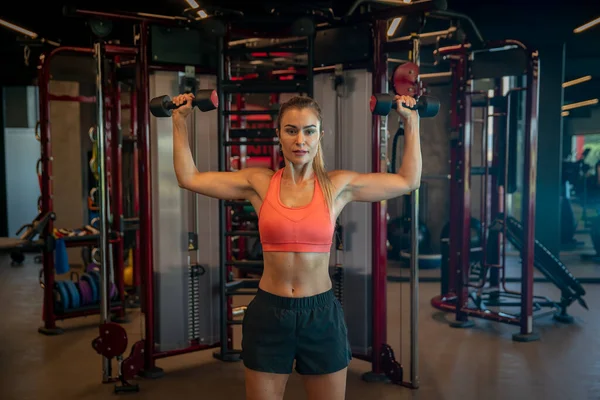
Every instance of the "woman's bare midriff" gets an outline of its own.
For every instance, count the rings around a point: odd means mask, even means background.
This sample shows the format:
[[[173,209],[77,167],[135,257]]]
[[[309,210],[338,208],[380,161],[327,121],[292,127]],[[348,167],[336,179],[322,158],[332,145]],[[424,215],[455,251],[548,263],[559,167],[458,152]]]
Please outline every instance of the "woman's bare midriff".
[[[263,252],[264,265],[264,269],[259,285],[260,288],[265,291],[281,297],[293,297],[298,298],[316,295],[330,290],[332,286],[329,271],[329,263],[330,257],[329,253],[299,253],[277,252]]]

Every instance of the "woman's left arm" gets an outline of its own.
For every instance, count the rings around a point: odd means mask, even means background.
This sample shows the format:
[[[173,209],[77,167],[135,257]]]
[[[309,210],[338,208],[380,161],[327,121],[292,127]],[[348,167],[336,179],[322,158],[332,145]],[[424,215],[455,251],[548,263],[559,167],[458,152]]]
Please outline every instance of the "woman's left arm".
[[[377,202],[405,195],[419,188],[421,180],[422,162],[420,139],[420,123],[418,113],[402,106],[402,102],[412,107],[416,102],[412,97],[402,96],[397,96],[396,100],[398,104],[397,111],[404,120],[404,146],[402,163],[397,173],[358,173],[345,171],[345,190],[348,201]]]

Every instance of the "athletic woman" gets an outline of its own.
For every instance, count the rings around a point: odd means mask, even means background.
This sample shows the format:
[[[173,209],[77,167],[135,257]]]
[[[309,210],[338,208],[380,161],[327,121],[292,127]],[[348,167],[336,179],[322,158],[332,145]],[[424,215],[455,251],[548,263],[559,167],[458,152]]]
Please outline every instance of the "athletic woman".
[[[418,113],[401,105],[414,106],[416,100],[407,96],[396,96],[397,112],[403,120],[405,129],[405,143],[402,164],[397,173],[359,173],[343,170],[329,172],[325,170],[322,147],[323,132],[320,106],[309,97],[295,97],[280,106],[277,134],[286,166],[275,172],[265,168],[248,168],[233,172],[198,172],[191,153],[185,121],[191,110],[192,94],[182,94],[172,100],[177,105],[188,103],[173,111],[173,134],[174,168],[180,187],[203,195],[225,200],[249,200],[258,213],[260,237],[263,249],[264,267],[257,294],[247,308],[243,322],[242,351],[246,382],[246,399],[251,400],[282,400],[289,375],[294,368],[302,376],[309,400],[341,400],[345,398],[346,374],[351,355],[342,306],[333,295],[329,269],[330,251],[337,217],[349,202],[378,202],[407,194],[419,187],[422,167]]]

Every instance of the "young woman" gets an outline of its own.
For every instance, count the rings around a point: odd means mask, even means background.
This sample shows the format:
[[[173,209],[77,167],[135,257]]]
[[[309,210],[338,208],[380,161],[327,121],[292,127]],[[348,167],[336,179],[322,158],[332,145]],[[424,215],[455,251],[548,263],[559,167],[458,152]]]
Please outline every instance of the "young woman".
[[[376,202],[404,195],[419,187],[421,174],[421,156],[418,113],[401,105],[414,106],[416,100],[407,96],[396,96],[397,112],[403,120],[405,128],[405,144],[402,165],[397,174],[381,173],[358,173],[345,170],[326,172],[322,153],[322,118],[319,105],[309,97],[295,97],[280,106],[277,134],[286,165],[276,172],[263,168],[248,168],[233,172],[198,172],[191,153],[184,119],[191,111],[192,94],[182,94],[172,100],[177,105],[186,104],[173,111],[173,136],[174,166],[179,185],[183,188],[203,195],[226,200],[248,199],[258,213],[260,237],[263,249],[264,267],[257,295],[247,308],[243,321],[242,356],[245,367],[247,400],[282,400],[286,384],[293,367],[301,374],[310,400],[341,400],[345,398],[346,374],[351,357],[343,309],[333,294],[329,271],[330,252],[336,219],[346,204],[353,201]]]

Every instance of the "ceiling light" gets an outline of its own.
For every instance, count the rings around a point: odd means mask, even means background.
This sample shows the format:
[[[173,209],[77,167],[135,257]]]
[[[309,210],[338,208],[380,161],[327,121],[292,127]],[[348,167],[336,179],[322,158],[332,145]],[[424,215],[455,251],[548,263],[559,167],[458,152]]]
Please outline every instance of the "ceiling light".
[[[596,99],[592,99],[575,103],[570,104],[562,106],[562,111],[566,111],[581,107],[586,106],[598,104],[599,101],[598,98],[594,98]]]
[[[563,83],[562,86],[564,88],[571,86],[588,81],[589,81],[593,78],[592,77],[591,75],[588,75],[569,81]]]
[[[398,17],[393,19],[388,29],[387,34],[389,36],[393,36],[395,33],[402,19],[401,17]]]
[[[576,28],[573,32],[576,33],[580,33],[600,23],[600,17],[597,18],[587,23]]]
[[[0,25],[2,25],[12,30],[23,34],[33,39],[35,39],[39,36],[36,33],[18,26],[7,21],[0,19]]]
[[[198,3],[194,0],[186,0],[186,1],[192,9],[196,9],[199,8],[199,7]]]
[[[208,17],[207,13],[203,10],[199,10],[197,13],[199,17],[203,18],[207,18]]]

